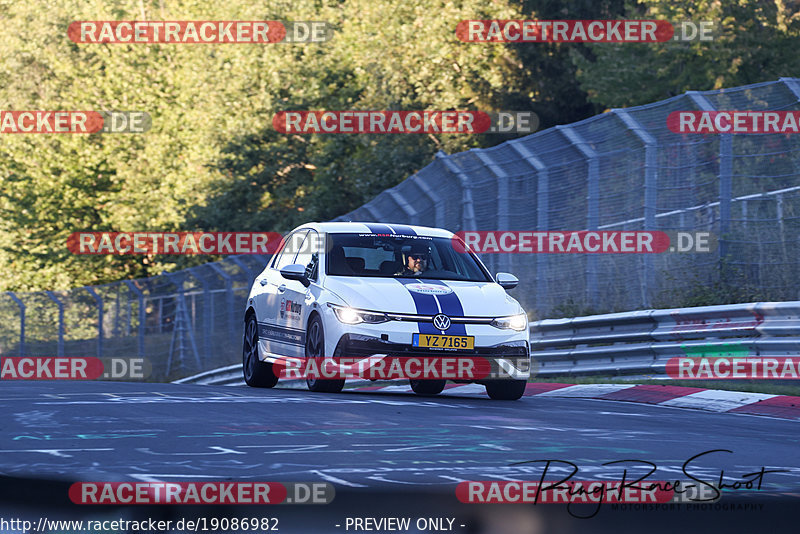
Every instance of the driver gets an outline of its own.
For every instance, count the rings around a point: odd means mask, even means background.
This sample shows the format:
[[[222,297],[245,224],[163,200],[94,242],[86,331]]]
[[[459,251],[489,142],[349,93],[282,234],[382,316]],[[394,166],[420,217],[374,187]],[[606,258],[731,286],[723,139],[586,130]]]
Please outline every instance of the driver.
[[[424,244],[418,243],[407,247],[403,247],[404,267],[401,271],[394,274],[401,276],[419,276],[428,269],[430,254],[429,247]]]

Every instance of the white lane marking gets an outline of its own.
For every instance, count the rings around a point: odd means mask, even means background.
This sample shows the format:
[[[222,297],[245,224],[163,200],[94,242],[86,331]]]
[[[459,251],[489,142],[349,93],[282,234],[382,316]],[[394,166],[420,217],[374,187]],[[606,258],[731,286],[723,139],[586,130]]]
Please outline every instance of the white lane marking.
[[[597,413],[599,414],[597,415],[620,415],[624,416],[645,417],[651,417],[651,415],[649,414],[632,413],[622,412],[608,412],[602,411]]]
[[[194,474],[190,475],[182,474],[147,474],[129,473],[127,476],[143,482],[164,482],[164,478],[190,478],[209,479],[213,479],[214,475],[200,475]]]
[[[412,390],[410,386],[404,385],[399,385],[395,386],[387,386],[375,391],[388,392],[411,392]]]
[[[330,475],[321,471],[317,470],[308,471],[319,476],[325,480],[332,483],[354,487],[369,487],[365,485],[347,481]]]
[[[68,454],[64,454],[62,451],[74,452],[95,451],[113,451],[113,448],[91,448],[89,449],[31,449],[9,450],[10,449],[0,450],[0,453],[13,452],[32,452],[48,454],[58,457],[71,458],[74,456]]]
[[[511,451],[514,449],[507,447],[503,446],[489,443],[481,443],[478,445],[485,447],[498,450],[505,451]]]

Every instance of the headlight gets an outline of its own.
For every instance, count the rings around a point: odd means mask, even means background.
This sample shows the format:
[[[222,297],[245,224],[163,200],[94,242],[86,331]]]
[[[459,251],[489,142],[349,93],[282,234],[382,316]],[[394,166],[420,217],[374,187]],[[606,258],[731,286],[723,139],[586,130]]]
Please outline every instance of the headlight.
[[[329,305],[333,310],[338,320],[343,323],[352,325],[362,323],[374,324],[378,323],[387,322],[388,318],[384,314],[355,309],[354,308],[331,305]]]
[[[502,329],[511,329],[517,331],[523,331],[528,327],[527,315],[523,313],[516,315],[498,318],[494,319],[491,324],[496,327]]]

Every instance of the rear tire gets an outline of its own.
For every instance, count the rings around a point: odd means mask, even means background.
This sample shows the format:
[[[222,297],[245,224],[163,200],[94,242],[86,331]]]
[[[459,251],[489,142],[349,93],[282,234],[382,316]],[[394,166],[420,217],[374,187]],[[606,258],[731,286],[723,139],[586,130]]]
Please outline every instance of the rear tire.
[[[278,377],[274,373],[271,363],[260,361],[258,347],[258,326],[256,316],[252,314],[246,319],[243,347],[243,374],[245,382],[248,386],[270,388],[276,385],[278,381]]]
[[[410,385],[412,389],[417,395],[426,396],[435,396],[442,392],[445,386],[446,382],[445,380],[426,380],[410,379]]]
[[[324,331],[322,321],[318,315],[314,315],[309,324],[306,335],[305,354],[306,358],[319,358],[321,362],[324,358],[325,345],[324,340]],[[314,392],[333,393],[341,392],[345,383],[345,379],[329,379],[307,378],[306,381],[309,390]],[[320,364],[317,368],[322,369]]]
[[[486,390],[489,397],[494,400],[517,400],[523,396],[527,384],[527,380],[498,380],[485,383]]]

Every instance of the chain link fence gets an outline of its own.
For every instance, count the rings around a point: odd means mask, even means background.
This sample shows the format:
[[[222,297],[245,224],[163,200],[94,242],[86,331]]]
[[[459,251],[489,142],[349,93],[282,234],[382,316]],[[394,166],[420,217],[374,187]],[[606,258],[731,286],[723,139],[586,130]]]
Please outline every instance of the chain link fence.
[[[0,293],[0,356],[85,356],[135,358],[148,359],[152,367],[151,381],[168,381],[222,365],[241,362],[243,305],[253,281],[267,263],[269,256],[242,255],[176,272],[153,277],[61,291],[18,293]]]
[[[687,306],[687,298],[705,290],[709,299],[722,298],[710,292],[721,283],[743,290],[740,301],[800,299],[798,238],[800,223],[800,135],[680,135],[669,132],[665,121],[670,112],[692,110],[796,110],[800,101],[800,79],[784,78],[778,81],[718,91],[692,92],[653,104],[609,112],[572,125],[560,126],[490,148],[450,155],[442,154],[415,175],[338,220],[378,221],[443,227],[452,230],[616,230],[710,231],[719,235],[719,247],[711,254],[485,254],[481,257],[493,271],[511,271],[522,280],[512,293],[535,318],[572,316],[586,313]],[[269,259],[264,256],[232,256],[224,260],[160,276],[64,291],[0,294],[0,356],[83,356],[148,358],[153,370],[150,381],[170,380],[241,360],[242,308],[252,282]]]
[[[578,123],[556,127],[489,148],[448,155],[440,152],[436,160],[397,186],[337,220],[394,222],[442,227],[452,231],[487,230],[619,230],[708,231],[717,236],[720,245],[713,253],[673,254],[481,254],[481,258],[492,270],[513,272],[522,282],[512,294],[538,318],[712,303],[699,300],[794,300],[800,298],[798,237],[800,225],[800,134],[673,134],[667,127],[667,117],[673,111],[754,110],[797,110],[800,99],[800,79],[783,78],[778,81],[716,91],[691,92],[663,101],[633,108],[617,109]]]

